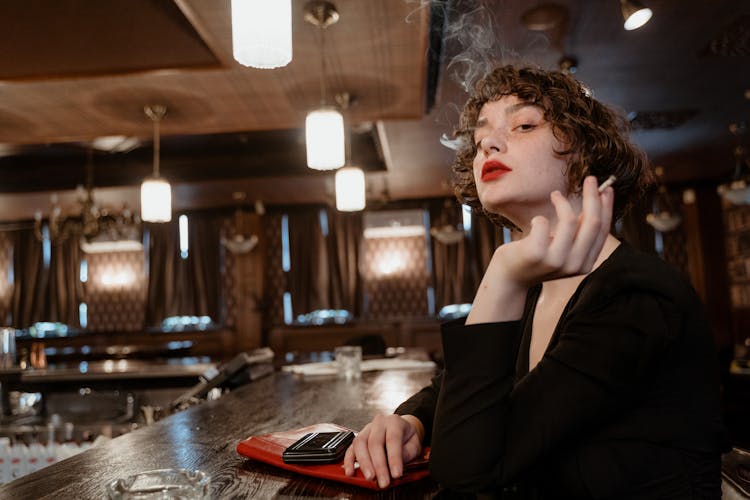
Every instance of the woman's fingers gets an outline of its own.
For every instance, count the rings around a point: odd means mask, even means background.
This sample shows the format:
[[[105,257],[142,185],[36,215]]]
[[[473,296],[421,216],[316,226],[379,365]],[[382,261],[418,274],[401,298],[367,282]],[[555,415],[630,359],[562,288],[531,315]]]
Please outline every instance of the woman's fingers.
[[[408,421],[397,415],[377,415],[355,438],[344,457],[344,469],[346,474],[352,477],[355,473],[355,462],[359,462],[359,467],[366,479],[371,480],[376,479],[381,488],[387,487],[390,483],[392,477],[402,477],[404,458],[409,460],[418,454],[421,449],[420,439],[417,432]]]
[[[529,234],[522,240],[516,251],[510,253],[509,267],[513,269],[513,274],[521,281],[526,279],[536,282],[543,280],[588,273],[592,268],[609,233],[614,195],[613,191],[610,187],[599,193],[596,178],[591,176],[585,179],[582,196],[581,212],[577,213],[566,197],[557,191],[551,192],[550,199],[556,211],[557,221],[555,227],[551,229],[549,221],[544,217],[538,216],[532,219]]]
[[[558,191],[553,191],[550,196],[551,201],[556,210],[557,222],[555,233],[550,242],[548,253],[547,264],[553,268],[568,272],[574,271],[571,267],[579,258],[572,253],[575,249],[574,244],[577,240],[579,229],[579,223],[580,219],[564,196]]]
[[[603,207],[600,193],[598,191],[598,185],[595,177],[589,176],[584,181],[582,197],[582,208],[579,227],[575,241],[571,249],[571,271],[584,273],[589,272],[599,254],[604,240],[600,238],[603,225]]]
[[[612,222],[614,198],[614,191],[611,187],[607,187],[599,196],[601,201],[601,216],[600,229],[596,239],[592,246],[592,251],[584,265],[588,269],[592,269],[609,234],[610,227]]]
[[[387,486],[390,480],[390,473],[384,447],[386,435],[386,427],[377,421],[384,418],[378,415],[375,419],[374,425],[368,439],[368,449],[375,477],[381,487]]]

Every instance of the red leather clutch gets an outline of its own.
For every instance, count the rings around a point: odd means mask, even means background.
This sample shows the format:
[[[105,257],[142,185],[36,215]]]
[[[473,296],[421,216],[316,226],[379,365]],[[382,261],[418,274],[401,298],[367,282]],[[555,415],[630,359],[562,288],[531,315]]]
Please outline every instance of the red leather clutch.
[[[289,446],[306,434],[312,432],[330,432],[350,430],[344,427],[330,423],[322,423],[303,428],[248,437],[237,444],[237,452],[242,456],[262,462],[290,471],[304,475],[350,484],[365,488],[376,490],[381,490],[375,480],[367,480],[358,468],[354,477],[347,476],[344,471],[343,462],[330,464],[310,465],[291,464],[282,462],[282,452]],[[429,473],[427,467],[429,456],[429,449],[425,449],[424,456],[406,464],[404,474],[401,478],[392,480],[388,488],[427,477]]]

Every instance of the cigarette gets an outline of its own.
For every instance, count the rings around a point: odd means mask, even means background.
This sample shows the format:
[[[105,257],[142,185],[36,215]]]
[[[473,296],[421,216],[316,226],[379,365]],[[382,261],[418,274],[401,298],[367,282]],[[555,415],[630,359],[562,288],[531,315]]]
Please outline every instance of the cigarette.
[[[599,186],[598,191],[600,193],[602,193],[606,188],[610,186],[615,182],[616,178],[614,175],[611,175]]]

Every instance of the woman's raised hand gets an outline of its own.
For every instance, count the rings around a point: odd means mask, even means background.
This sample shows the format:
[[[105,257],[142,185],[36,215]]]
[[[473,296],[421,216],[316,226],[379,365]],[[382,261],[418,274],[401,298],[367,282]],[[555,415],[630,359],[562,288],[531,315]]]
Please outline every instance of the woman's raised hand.
[[[566,198],[558,190],[551,193],[550,198],[557,214],[557,224],[552,233],[549,221],[544,217],[538,216],[531,220],[531,229],[528,236],[516,242],[499,247],[497,251],[500,262],[507,274],[518,283],[528,287],[547,280],[585,274],[591,271],[602,249],[610,230],[614,197],[614,192],[610,186],[599,194],[596,178],[590,175],[584,181],[582,197],[582,208],[580,214],[576,213]]]
[[[551,192],[550,199],[555,209],[557,222],[553,229],[547,217],[537,216],[531,220],[531,227],[525,238],[497,247],[481,283],[466,323],[516,320],[522,315],[526,292],[532,286],[544,281],[585,274],[591,271],[609,235],[614,199],[614,191],[610,186],[599,193],[596,177],[590,176],[584,180],[582,196],[581,212],[577,213],[566,198],[558,191]]]
[[[412,460],[421,454],[424,429],[421,423],[416,417],[409,415],[393,415],[378,415],[358,433],[346,453],[344,461],[345,473],[349,476],[355,475],[355,461],[357,461],[364,476],[369,480],[377,479],[379,486],[383,488],[388,486],[392,478],[402,477],[404,464]]]

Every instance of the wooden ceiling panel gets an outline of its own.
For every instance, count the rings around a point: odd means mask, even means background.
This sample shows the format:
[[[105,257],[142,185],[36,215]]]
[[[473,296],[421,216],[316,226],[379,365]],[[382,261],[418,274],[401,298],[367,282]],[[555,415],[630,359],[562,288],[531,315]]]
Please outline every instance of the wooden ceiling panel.
[[[231,205],[231,190],[239,187],[268,202],[331,201],[331,175],[307,171],[304,165],[302,130],[306,113],[320,104],[320,31],[303,19],[306,0],[293,0],[293,61],[283,69],[263,70],[242,67],[232,59],[230,0],[0,0],[0,15],[6,22],[0,41],[0,208],[6,193],[44,189],[68,189],[81,170],[86,143],[100,136],[120,135],[137,138],[133,151],[97,156],[104,171],[97,176],[109,196],[117,191],[126,197],[149,168],[152,125],[141,108],[158,100],[169,107],[162,125],[162,164],[175,178],[175,206],[207,206],[225,199]],[[466,94],[453,77],[465,67],[450,64],[469,54],[468,68],[483,72],[485,60],[526,63],[554,69],[564,54],[578,58],[577,76],[597,98],[625,112],[644,116],[690,110],[696,113],[675,127],[640,128],[632,136],[656,163],[665,166],[667,181],[714,180],[729,176],[732,166],[731,152],[737,140],[728,132],[728,123],[750,119],[750,101],[744,95],[750,84],[750,68],[746,47],[736,33],[745,33],[750,11],[748,0],[641,0],[654,10],[654,18],[639,31],[624,31],[618,2],[554,1],[569,13],[567,27],[559,36],[528,29],[521,20],[530,3],[522,0],[464,0],[453,2],[426,2],[422,0],[334,0],[341,19],[325,31],[326,101],[332,105],[335,92],[353,93],[357,102],[347,111],[350,124],[375,123],[377,133],[367,146],[354,145],[353,156],[378,157],[368,174],[368,193],[381,193],[385,184],[394,199],[448,195],[452,152],[439,144],[440,135],[452,133]],[[31,217],[26,207],[24,212],[3,211],[3,218]],[[35,180],[43,171],[47,181],[43,189]],[[427,79],[430,67],[439,77]],[[107,167],[118,172],[109,180]]]
[[[106,75],[173,68],[218,66],[217,59],[174,3],[156,0],[57,0],[53,2],[41,0],[5,0],[0,3],[0,18],[7,21],[0,33],[0,78],[5,80]]]

